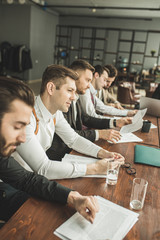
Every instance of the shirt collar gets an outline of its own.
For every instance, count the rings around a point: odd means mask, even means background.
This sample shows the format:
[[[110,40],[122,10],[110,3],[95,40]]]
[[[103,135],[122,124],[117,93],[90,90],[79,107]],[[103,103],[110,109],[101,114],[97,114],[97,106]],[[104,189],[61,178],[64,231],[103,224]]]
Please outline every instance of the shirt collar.
[[[97,94],[97,90],[95,90],[95,89],[91,83],[90,84],[90,90],[93,95],[96,95]]]
[[[51,119],[54,119],[52,118],[56,115],[55,114],[53,115],[50,113],[43,103],[39,94],[36,99],[36,103],[39,109],[39,111],[40,111],[45,122],[47,122]]]
[[[73,103],[76,103],[78,101],[79,97],[79,96],[76,92],[75,96],[75,100],[73,100]]]

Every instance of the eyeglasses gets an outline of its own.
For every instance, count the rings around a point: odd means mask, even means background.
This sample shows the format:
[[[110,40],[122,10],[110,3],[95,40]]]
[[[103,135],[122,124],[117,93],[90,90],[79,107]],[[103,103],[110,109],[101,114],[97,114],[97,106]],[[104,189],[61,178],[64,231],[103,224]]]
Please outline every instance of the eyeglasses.
[[[126,168],[126,172],[130,175],[135,175],[136,174],[136,170],[134,167],[133,169],[131,163],[127,162],[124,163],[126,164],[121,165],[122,168]]]

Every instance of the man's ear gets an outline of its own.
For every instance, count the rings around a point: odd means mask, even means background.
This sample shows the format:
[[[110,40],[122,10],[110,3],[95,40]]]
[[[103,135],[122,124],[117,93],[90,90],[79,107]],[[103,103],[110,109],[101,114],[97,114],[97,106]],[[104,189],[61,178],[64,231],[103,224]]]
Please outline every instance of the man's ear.
[[[94,76],[96,79],[99,78],[99,74],[100,73],[96,72],[95,71]]]
[[[52,82],[48,82],[46,86],[47,90],[47,92],[50,94],[48,95],[53,95],[54,92],[56,88],[55,84]]]

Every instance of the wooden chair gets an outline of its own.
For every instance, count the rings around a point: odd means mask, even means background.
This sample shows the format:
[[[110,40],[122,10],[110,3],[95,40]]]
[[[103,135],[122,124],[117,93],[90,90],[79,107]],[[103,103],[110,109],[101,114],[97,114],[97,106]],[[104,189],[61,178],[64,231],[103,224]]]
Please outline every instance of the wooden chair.
[[[122,83],[118,86],[117,99],[121,104],[132,105],[134,105],[138,103],[140,98],[140,95],[135,92],[135,89],[133,85],[134,83],[130,82],[132,83],[126,82],[128,83]]]

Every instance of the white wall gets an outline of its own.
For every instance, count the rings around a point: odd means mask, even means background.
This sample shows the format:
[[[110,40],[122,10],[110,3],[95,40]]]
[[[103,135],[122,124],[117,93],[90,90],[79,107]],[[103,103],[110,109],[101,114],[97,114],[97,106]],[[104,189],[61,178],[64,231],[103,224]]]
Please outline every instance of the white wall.
[[[8,73],[13,75],[24,79],[25,80],[32,80],[36,79],[41,78],[43,72],[46,66],[53,63],[53,57],[55,41],[55,36],[56,26],[58,23],[59,19],[58,15],[51,14],[42,9],[35,6],[23,5],[1,5],[0,8],[0,42],[7,41],[13,45],[25,44],[26,46],[30,48],[33,67],[29,72],[28,70],[23,73],[17,74],[19,73]]]
[[[30,75],[30,79],[36,79],[41,77],[44,70],[47,66],[48,65],[53,64],[53,59],[55,40],[55,36],[56,26],[58,23],[58,16],[48,13],[36,7],[32,6],[31,11],[30,33],[30,48],[32,49],[33,71],[31,71]]]

